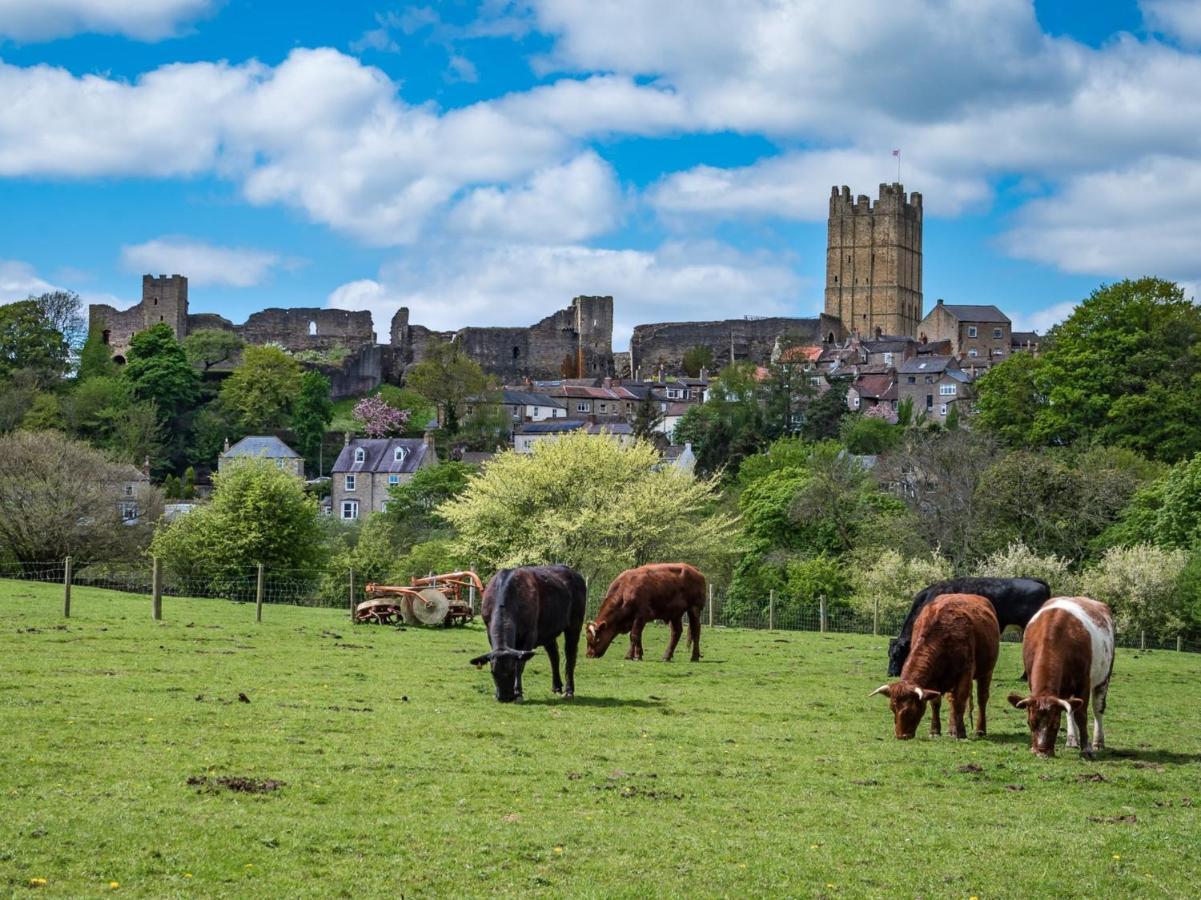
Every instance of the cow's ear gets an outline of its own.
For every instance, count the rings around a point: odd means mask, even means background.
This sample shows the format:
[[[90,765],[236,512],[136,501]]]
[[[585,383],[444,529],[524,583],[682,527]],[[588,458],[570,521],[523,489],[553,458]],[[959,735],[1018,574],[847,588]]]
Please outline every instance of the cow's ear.
[[[526,651],[518,651],[518,659],[523,662],[527,661],[531,658],[536,655],[536,650],[530,650]]]
[[[1080,709],[1084,706],[1085,701],[1078,697],[1073,697],[1068,701],[1072,711],[1076,711]]]
[[[493,654],[489,653],[470,660],[470,664],[478,668],[482,667],[490,662]]]
[[[1030,702],[1032,698],[1023,698],[1016,693],[1010,693],[1007,698],[1009,703],[1014,707],[1018,709],[1024,709]]]

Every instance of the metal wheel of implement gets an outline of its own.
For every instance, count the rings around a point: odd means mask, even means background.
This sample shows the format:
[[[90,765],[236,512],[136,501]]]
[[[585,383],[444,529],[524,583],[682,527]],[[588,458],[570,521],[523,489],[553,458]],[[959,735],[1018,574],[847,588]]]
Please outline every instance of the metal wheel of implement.
[[[431,588],[425,588],[420,591],[417,596],[412,598],[412,613],[421,624],[428,625],[434,625],[444,623],[449,607],[449,601],[442,592]]]
[[[413,612],[413,596],[407,593],[398,597],[397,603],[401,618],[405,624],[412,625],[421,624]]]

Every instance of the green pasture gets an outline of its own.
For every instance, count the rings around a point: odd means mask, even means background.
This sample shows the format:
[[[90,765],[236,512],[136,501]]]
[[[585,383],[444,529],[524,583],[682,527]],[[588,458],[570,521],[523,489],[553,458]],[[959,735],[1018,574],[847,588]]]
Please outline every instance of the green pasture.
[[[1193,897],[1201,884],[1201,655],[1119,651],[1106,721],[1109,750],[1091,763],[1068,751],[1049,761],[1030,756],[1024,718],[1003,701],[1019,685],[1019,646],[1004,645],[994,682],[990,737],[959,742],[947,737],[894,741],[886,701],[866,694],[884,681],[885,637],[705,629],[700,663],[658,661],[667,630],[647,629],[645,663],[624,662],[625,637],[603,661],[581,659],[574,702],[553,697],[544,655],[527,667],[525,705],[497,705],[489,676],[466,662],[487,646],[482,627],[424,630],[350,625],[345,612],[270,606],[256,626],[251,605],[166,598],[164,623],[153,623],[148,598],[76,587],[71,620],[60,618],[60,587],[0,581],[0,896],[87,897],[116,894],[151,897],[657,896]],[[276,787],[261,793],[231,790],[221,778],[251,779],[234,785]]]

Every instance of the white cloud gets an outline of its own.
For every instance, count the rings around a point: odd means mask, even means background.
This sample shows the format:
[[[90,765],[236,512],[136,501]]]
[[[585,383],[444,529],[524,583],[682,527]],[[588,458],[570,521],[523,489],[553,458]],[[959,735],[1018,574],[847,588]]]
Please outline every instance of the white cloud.
[[[158,40],[176,34],[182,26],[195,20],[214,9],[214,0],[0,0],[0,36],[24,42],[41,41],[83,33],[117,34],[148,41]]]
[[[802,284],[785,260],[736,252],[725,245],[669,243],[651,251],[597,249],[566,245],[502,245],[478,253],[464,250],[415,254],[421,261],[407,259],[385,266],[379,278],[354,281],[337,288],[329,297],[329,306],[345,309],[371,309],[376,322],[388,322],[401,305],[410,308],[410,322],[439,330],[453,330],[468,325],[529,325],[562,308],[576,295],[612,295],[615,299],[614,349],[624,349],[635,324],[647,322],[716,319],[754,315],[812,315],[816,311],[795,305]]]
[[[1004,245],[1014,255],[1049,264],[1067,272],[1123,277],[1149,274],[1189,281],[1201,280],[1201,255],[1198,251],[1196,210],[1201,208],[1201,161],[1158,156],[1119,170],[1090,173],[1068,179],[1058,194],[1029,203],[1019,214],[1016,224],[1003,238]]]
[[[1147,25],[1152,29],[1176,38],[1186,45],[1195,46],[1201,45],[1201,5],[1194,0],[1140,0],[1140,7]]]
[[[449,221],[451,227],[465,233],[537,241],[581,241],[606,232],[616,226],[620,213],[621,196],[613,170],[594,153],[588,152],[563,165],[536,172],[524,185],[512,188],[482,187],[471,192],[452,210]]]
[[[121,255],[123,266],[129,271],[139,273],[175,273],[186,274],[193,285],[225,285],[235,287],[249,287],[262,283],[282,261],[277,254],[246,248],[224,247],[186,238],[168,236],[151,240],[141,244],[123,246]]]
[[[1076,307],[1078,301],[1063,301],[1041,309],[1023,312],[1019,311],[1014,311],[1012,326],[1014,331],[1034,331],[1044,336],[1052,326],[1066,319]]]
[[[0,260],[0,303],[7,303],[25,299],[30,296],[36,296],[56,289],[56,287],[38,276],[30,264],[15,260]]]
[[[666,177],[651,192],[651,203],[664,214],[703,214],[720,217],[772,216],[809,221],[823,221],[828,217],[830,187],[846,184],[875,198],[875,184],[895,181],[895,162],[886,150],[879,147],[875,153],[859,150],[834,150],[783,154],[740,168],[698,167]],[[913,167],[903,175],[908,184],[921,186],[924,212],[951,217],[990,198],[991,191],[986,181],[980,176],[956,179],[934,171]]]

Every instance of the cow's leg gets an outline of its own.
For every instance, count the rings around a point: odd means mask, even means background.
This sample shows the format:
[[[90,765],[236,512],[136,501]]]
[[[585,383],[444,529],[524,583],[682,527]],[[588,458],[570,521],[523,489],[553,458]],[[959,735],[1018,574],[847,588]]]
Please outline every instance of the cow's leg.
[[[578,650],[579,638],[579,631],[578,627],[574,632],[570,630],[564,632],[564,645],[566,676],[566,688],[564,696],[569,699],[574,696],[574,675]]]
[[[1068,748],[1076,748],[1080,747],[1080,732],[1078,726],[1078,721],[1072,710],[1068,710],[1066,715],[1068,732],[1065,746]]]
[[[677,617],[668,621],[670,632],[669,641],[663,657],[663,661],[670,661],[673,657],[674,653],[683,632],[681,617]]]
[[[701,655],[699,646],[701,627],[700,612],[693,607],[689,607],[687,613],[689,625],[689,641],[691,645],[691,662],[700,661]]]
[[[1098,750],[1104,749],[1104,736],[1102,720],[1106,705],[1108,686],[1108,679],[1095,688],[1092,693],[1094,719],[1093,740],[1093,749]]]
[[[1080,708],[1072,713],[1071,718],[1075,721],[1077,732],[1079,736],[1082,756],[1091,758],[1093,754],[1093,748],[1088,736],[1087,725],[1087,702],[1081,704]]]
[[[941,736],[941,719],[940,715],[941,705],[941,697],[930,700],[931,718],[930,736]]]
[[[563,684],[560,675],[559,656],[556,638],[551,638],[543,644],[550,662],[552,674],[552,691],[557,694],[563,692]]]
[[[952,713],[952,735],[958,739],[966,739],[966,729],[965,718],[967,706],[971,697],[972,681],[971,675],[969,673],[956,687],[952,692],[950,700]]]
[[[643,659],[642,632],[646,622],[640,617],[636,617],[633,622],[630,633],[630,648],[626,658],[628,659],[641,661]]]
[[[986,736],[986,705],[989,697],[990,689],[990,679],[987,677],[977,679],[977,698],[978,708],[976,720],[976,728],[975,732],[977,736]]]
[[[525,660],[519,659],[516,664],[515,687],[515,695],[516,702],[523,702],[523,681],[522,683],[523,672],[526,664]]]

